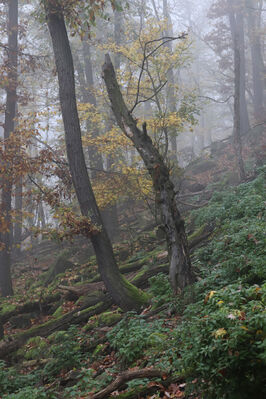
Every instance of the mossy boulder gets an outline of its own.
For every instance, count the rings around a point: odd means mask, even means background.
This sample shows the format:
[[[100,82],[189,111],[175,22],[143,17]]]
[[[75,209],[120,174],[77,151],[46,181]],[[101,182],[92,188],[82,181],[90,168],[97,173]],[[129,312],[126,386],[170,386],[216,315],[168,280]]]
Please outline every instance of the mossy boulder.
[[[100,327],[108,327],[113,325],[120,321],[122,318],[122,314],[116,310],[117,311],[110,311],[104,312],[98,315],[92,316],[84,328],[85,331],[89,331],[95,328]]]

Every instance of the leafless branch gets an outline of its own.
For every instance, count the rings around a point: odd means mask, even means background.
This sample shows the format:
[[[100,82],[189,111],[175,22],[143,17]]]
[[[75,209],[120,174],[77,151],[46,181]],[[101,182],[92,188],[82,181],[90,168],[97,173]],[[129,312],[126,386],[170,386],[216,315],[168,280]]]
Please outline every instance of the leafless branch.
[[[226,103],[230,100],[230,99],[234,97],[234,95],[230,95],[227,99],[223,100],[217,100],[208,96],[199,96],[197,97],[207,99],[216,103],[221,103],[219,104]]]
[[[131,114],[133,111],[140,102],[139,100],[140,92],[140,86],[143,73],[146,69],[145,68],[145,64],[148,58],[150,57],[157,52],[159,48],[163,46],[167,43],[171,41],[180,39],[184,39],[187,35],[186,33],[182,33],[181,35],[176,37],[170,36],[166,36],[156,39],[155,39],[145,42],[143,50],[143,58],[138,79],[136,99],[134,104],[130,111]],[[147,54],[147,49],[150,44],[154,43],[158,43],[159,41],[159,44],[152,50],[148,53]]]

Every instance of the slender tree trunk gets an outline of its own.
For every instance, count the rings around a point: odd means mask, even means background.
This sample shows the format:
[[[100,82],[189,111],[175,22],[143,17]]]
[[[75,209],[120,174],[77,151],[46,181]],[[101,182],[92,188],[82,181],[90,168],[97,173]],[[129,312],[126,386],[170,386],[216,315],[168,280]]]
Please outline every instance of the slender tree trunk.
[[[236,3],[232,2],[232,0],[228,0],[229,17],[230,27],[233,44],[233,53],[235,50],[234,46],[236,42],[234,37],[238,36],[237,42],[239,47],[238,48],[239,53],[240,57],[240,80],[239,84],[240,96],[239,100],[240,102],[240,134],[243,135],[250,130],[250,126],[247,106],[246,97],[246,83],[245,50],[244,25],[243,12],[242,8],[236,6]]]
[[[138,309],[147,301],[147,297],[135,287],[126,281],[120,273],[116,263],[111,243],[106,232],[93,192],[87,170],[84,157],[81,139],[81,133],[76,101],[73,60],[60,2],[52,0],[47,0],[46,5],[46,13],[48,26],[52,41],[59,83],[59,94],[63,120],[65,131],[65,136],[68,160],[74,187],[76,192],[82,215],[89,216],[93,224],[99,227],[100,231],[91,237],[92,244],[94,248],[100,273],[106,287],[116,304],[126,310],[133,309]]]
[[[171,112],[176,112],[176,105],[175,88],[175,84],[174,71],[172,66],[170,66],[167,72],[167,111],[173,113]],[[163,11],[164,17],[167,21],[167,28],[164,32],[165,36],[173,36],[173,28],[171,18],[168,9],[168,0],[163,0]],[[171,149],[172,151],[172,157],[175,161],[177,158],[177,144],[176,139],[177,133],[175,128],[169,129]],[[166,46],[169,50],[171,56],[173,52],[172,45],[172,41],[167,41]]]
[[[7,63],[8,71],[8,87],[6,93],[6,106],[5,115],[4,138],[7,142],[7,147],[10,135],[14,130],[14,123],[16,112],[17,97],[16,93],[17,85],[18,34],[18,0],[10,0],[8,3],[8,55]],[[1,234],[1,240],[4,248],[0,253],[0,276],[1,292],[3,296],[13,295],[12,283],[10,270],[11,264],[11,243],[12,239],[11,234],[11,216],[12,180],[13,178],[11,168],[9,168],[10,171],[4,180],[2,190],[2,207],[1,205],[2,220],[4,220],[5,229]]]
[[[241,103],[240,99],[241,93],[241,59],[239,41],[239,36],[237,32],[234,36],[234,84],[235,88],[234,97],[234,129],[233,133],[234,143],[235,152],[238,166],[239,174],[241,180],[245,180],[246,177],[242,155],[241,127]]]
[[[96,107],[97,103],[95,95],[93,90],[94,90],[93,70],[92,67],[90,47],[87,39],[82,41],[82,46],[84,63],[85,77],[86,78],[85,85],[82,90],[83,90],[83,95],[85,102],[90,104]],[[90,145],[88,147],[88,151],[91,170],[91,175],[93,179],[97,178],[98,173],[103,170],[103,162],[102,157],[98,150],[96,146]],[[92,138],[97,138],[99,135],[98,129],[94,127],[91,123],[89,117],[86,122],[87,131],[92,131]]]
[[[137,126],[136,120],[132,116],[125,103],[118,85],[114,69],[109,55],[107,54],[105,58],[105,62],[103,66],[103,75],[114,114],[119,126],[125,134],[133,143],[142,158],[147,169],[152,179],[156,196],[156,200],[161,213],[161,218],[166,235],[168,247],[170,266],[170,279],[175,292],[182,291],[188,285],[195,281],[192,273],[186,234],[183,220],[178,210],[175,197],[174,186],[170,178],[168,169],[162,157],[152,142],[151,138],[148,136],[145,122],[141,131]]]
[[[265,118],[264,97],[264,93],[266,88],[264,81],[264,63],[262,55],[261,37],[262,33],[260,30],[261,26],[260,19],[261,21],[261,13],[259,9],[259,5],[257,0],[246,0],[248,31],[251,52],[252,70],[253,98],[253,103],[255,120],[259,123]]]
[[[90,48],[88,40],[84,40],[82,44],[85,69],[85,74],[86,82],[84,95],[86,102],[92,104],[95,108],[97,105],[97,101],[94,93],[94,89],[93,70],[92,65]],[[101,211],[102,218],[108,234],[112,240],[118,236],[119,234],[118,216],[117,213],[116,205],[108,206]],[[98,150],[95,146],[89,146],[88,149],[91,169],[91,175],[92,179],[97,179],[99,172],[104,170],[102,157]],[[92,130],[92,136],[95,138],[99,136],[99,132],[97,128],[93,128],[88,117],[87,122],[87,130]],[[107,162],[107,170],[109,170],[109,166],[110,162]]]
[[[22,200],[23,193],[22,182],[22,177],[20,177],[16,183],[15,190],[15,204],[16,216],[16,220],[14,224],[14,237],[15,253],[19,254],[20,252],[20,248],[22,232],[22,205],[23,207]]]

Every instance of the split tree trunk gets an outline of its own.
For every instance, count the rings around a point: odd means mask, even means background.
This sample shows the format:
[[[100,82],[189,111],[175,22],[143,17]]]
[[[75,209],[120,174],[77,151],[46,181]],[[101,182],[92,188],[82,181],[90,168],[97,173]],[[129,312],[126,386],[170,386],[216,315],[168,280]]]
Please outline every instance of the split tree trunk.
[[[11,134],[14,130],[14,123],[16,112],[17,94],[16,96],[17,83],[18,37],[18,0],[10,0],[8,3],[8,55],[7,63],[8,71],[8,86],[6,92],[6,107],[5,114],[4,137],[8,147],[8,140]],[[2,198],[1,215],[4,222],[4,231],[1,232],[1,242],[3,245],[3,249],[0,253],[0,273],[1,295],[6,296],[13,295],[12,283],[10,270],[11,264],[11,246],[12,242],[11,227],[11,217],[12,181],[13,179],[11,167],[2,182]]]
[[[152,179],[158,205],[161,214],[161,218],[166,235],[168,247],[170,266],[170,279],[175,292],[182,291],[188,285],[194,282],[194,276],[192,272],[187,239],[185,231],[184,222],[177,207],[175,196],[174,186],[170,178],[168,169],[162,157],[150,138],[147,133],[146,127],[146,123],[143,124],[143,129],[141,131],[137,126],[136,120],[132,116],[127,107],[122,96],[111,60],[108,53],[105,58],[105,62],[103,66],[103,75],[114,114],[119,126],[125,134],[133,143],[142,158],[145,165]]]
[[[81,132],[76,101],[73,60],[68,37],[64,20],[63,12],[59,1],[51,0],[47,0],[46,5],[46,13],[48,26],[52,41],[59,84],[59,94],[65,133],[65,137],[68,161],[73,182],[82,215],[89,217],[94,225],[99,227],[99,232],[91,236],[91,240],[96,256],[100,274],[105,285],[112,297],[115,303],[125,310],[138,309],[147,302],[147,296],[125,280],[121,274],[116,263],[111,243],[106,231],[97,205],[88,174],[83,151],[81,137]]]

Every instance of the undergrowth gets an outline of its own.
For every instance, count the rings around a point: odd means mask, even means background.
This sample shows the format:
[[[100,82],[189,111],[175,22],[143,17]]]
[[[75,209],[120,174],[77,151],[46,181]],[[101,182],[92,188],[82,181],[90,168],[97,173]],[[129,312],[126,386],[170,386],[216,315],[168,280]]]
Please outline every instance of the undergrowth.
[[[181,320],[181,316],[171,313],[183,310],[184,302],[181,297],[173,299],[168,279],[162,274],[150,279],[150,294],[152,298],[152,309],[157,309],[164,304],[168,304],[163,312],[151,319],[146,319],[144,314],[140,315],[130,312],[106,334],[106,342],[87,352],[86,343],[89,338],[85,330],[74,326],[66,332],[57,332],[44,341],[36,339],[30,342],[31,351],[28,355],[28,359],[39,357],[50,358],[45,366],[36,368],[24,375],[18,370],[0,363],[0,396],[5,399],[70,398],[78,398],[105,387],[117,373],[126,368],[139,367],[155,367],[186,380],[186,394],[205,399],[235,399],[262,398],[266,397],[266,315],[265,311],[266,301],[265,238],[264,234],[265,210],[265,172],[263,168],[255,180],[226,191],[215,193],[207,206],[192,213],[196,228],[207,222],[216,225],[212,240],[193,254],[193,264],[201,278],[192,289],[195,293],[194,301],[186,306]],[[76,371],[76,379],[72,386],[61,388],[54,383],[72,370]],[[146,380],[128,382],[127,389],[148,385]],[[100,365],[95,368],[94,363],[96,358]]]

